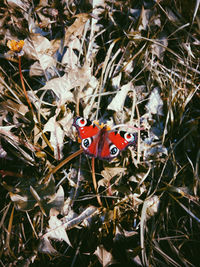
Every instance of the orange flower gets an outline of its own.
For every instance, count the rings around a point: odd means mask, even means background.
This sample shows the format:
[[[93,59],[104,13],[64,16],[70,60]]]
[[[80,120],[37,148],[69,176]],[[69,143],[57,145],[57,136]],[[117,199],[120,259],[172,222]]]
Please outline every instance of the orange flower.
[[[24,45],[24,41],[23,40],[17,41],[13,40],[9,40],[7,43],[7,45],[11,51],[19,53],[22,49]]]

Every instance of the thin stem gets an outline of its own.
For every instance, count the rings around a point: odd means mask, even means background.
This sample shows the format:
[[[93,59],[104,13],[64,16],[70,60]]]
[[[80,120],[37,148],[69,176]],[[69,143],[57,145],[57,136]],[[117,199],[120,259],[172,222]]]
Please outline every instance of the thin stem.
[[[25,97],[30,108],[32,112],[32,114],[34,114],[32,105],[28,96],[25,86],[22,73],[21,66],[21,56],[18,56],[19,70],[20,78],[21,82]]]
[[[97,200],[100,206],[102,206],[102,203],[99,195],[97,191],[97,184],[95,174],[95,158],[92,158],[92,175],[93,183],[96,194]]]
[[[83,151],[82,147],[81,149],[77,151],[65,159],[59,164],[51,171],[49,172],[45,178],[44,177],[43,183],[47,182],[50,176],[56,172],[67,163],[71,160],[79,155],[83,152]]]

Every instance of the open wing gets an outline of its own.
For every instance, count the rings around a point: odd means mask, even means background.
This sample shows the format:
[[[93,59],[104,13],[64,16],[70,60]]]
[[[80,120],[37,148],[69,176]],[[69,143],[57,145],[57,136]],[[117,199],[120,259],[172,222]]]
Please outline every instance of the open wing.
[[[81,145],[85,152],[85,153],[90,155],[91,156],[97,157],[98,153],[98,144],[100,136],[100,129],[97,125],[93,123],[89,120],[87,120],[81,117],[77,117],[74,119],[73,126],[75,126],[78,132],[79,137],[81,140]]]
[[[100,129],[97,125],[93,123],[89,120],[87,120],[81,117],[77,117],[74,119],[73,126],[75,126],[78,132],[79,136],[81,140],[90,137],[95,136],[100,130]]]
[[[110,131],[112,132],[106,132],[106,134],[104,136],[104,140],[101,147],[100,145],[100,150],[98,153],[98,157],[102,159],[110,160],[117,156],[118,154],[128,146],[132,145],[136,146],[137,144],[137,135],[136,133],[132,134],[126,132],[120,131],[121,132],[114,131],[116,132]]]

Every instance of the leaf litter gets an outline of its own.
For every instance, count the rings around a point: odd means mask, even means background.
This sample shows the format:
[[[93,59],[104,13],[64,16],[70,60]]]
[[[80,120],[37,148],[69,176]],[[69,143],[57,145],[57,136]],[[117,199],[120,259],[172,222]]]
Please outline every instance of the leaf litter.
[[[104,266],[115,264],[146,266],[174,265],[181,266],[186,262],[192,266],[197,266],[199,221],[200,216],[198,203],[199,183],[199,116],[199,71],[198,48],[199,43],[198,24],[198,1],[193,6],[187,1],[156,1],[104,1],[100,0],[77,5],[72,1],[65,2],[53,1],[3,1],[0,5],[1,44],[0,83],[0,172],[2,201],[1,206],[1,261],[3,265],[13,264],[30,266],[39,262],[46,264],[50,260],[51,264],[74,266],[91,266],[97,264]],[[130,147],[114,160],[110,162],[95,160],[95,176],[97,180],[97,188],[101,203],[100,208],[92,180],[92,166],[91,159],[83,154],[67,161],[79,148],[76,131],[72,126],[73,120],[76,115],[106,123],[111,127],[132,132],[137,131],[139,136],[137,149]],[[7,43],[13,44],[24,40],[21,57],[21,67],[28,98],[24,94],[19,75],[19,54],[8,51]],[[33,110],[27,102],[29,98]],[[14,46],[8,46],[13,51]]]

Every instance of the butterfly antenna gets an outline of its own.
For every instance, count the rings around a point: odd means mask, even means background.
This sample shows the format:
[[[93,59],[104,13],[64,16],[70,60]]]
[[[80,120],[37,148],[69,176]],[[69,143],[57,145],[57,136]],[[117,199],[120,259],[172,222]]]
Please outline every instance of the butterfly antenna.
[[[120,127],[130,128],[136,130],[144,130],[144,127],[138,127],[140,128],[131,125],[121,124],[117,125],[116,125],[112,127],[112,130]]]

